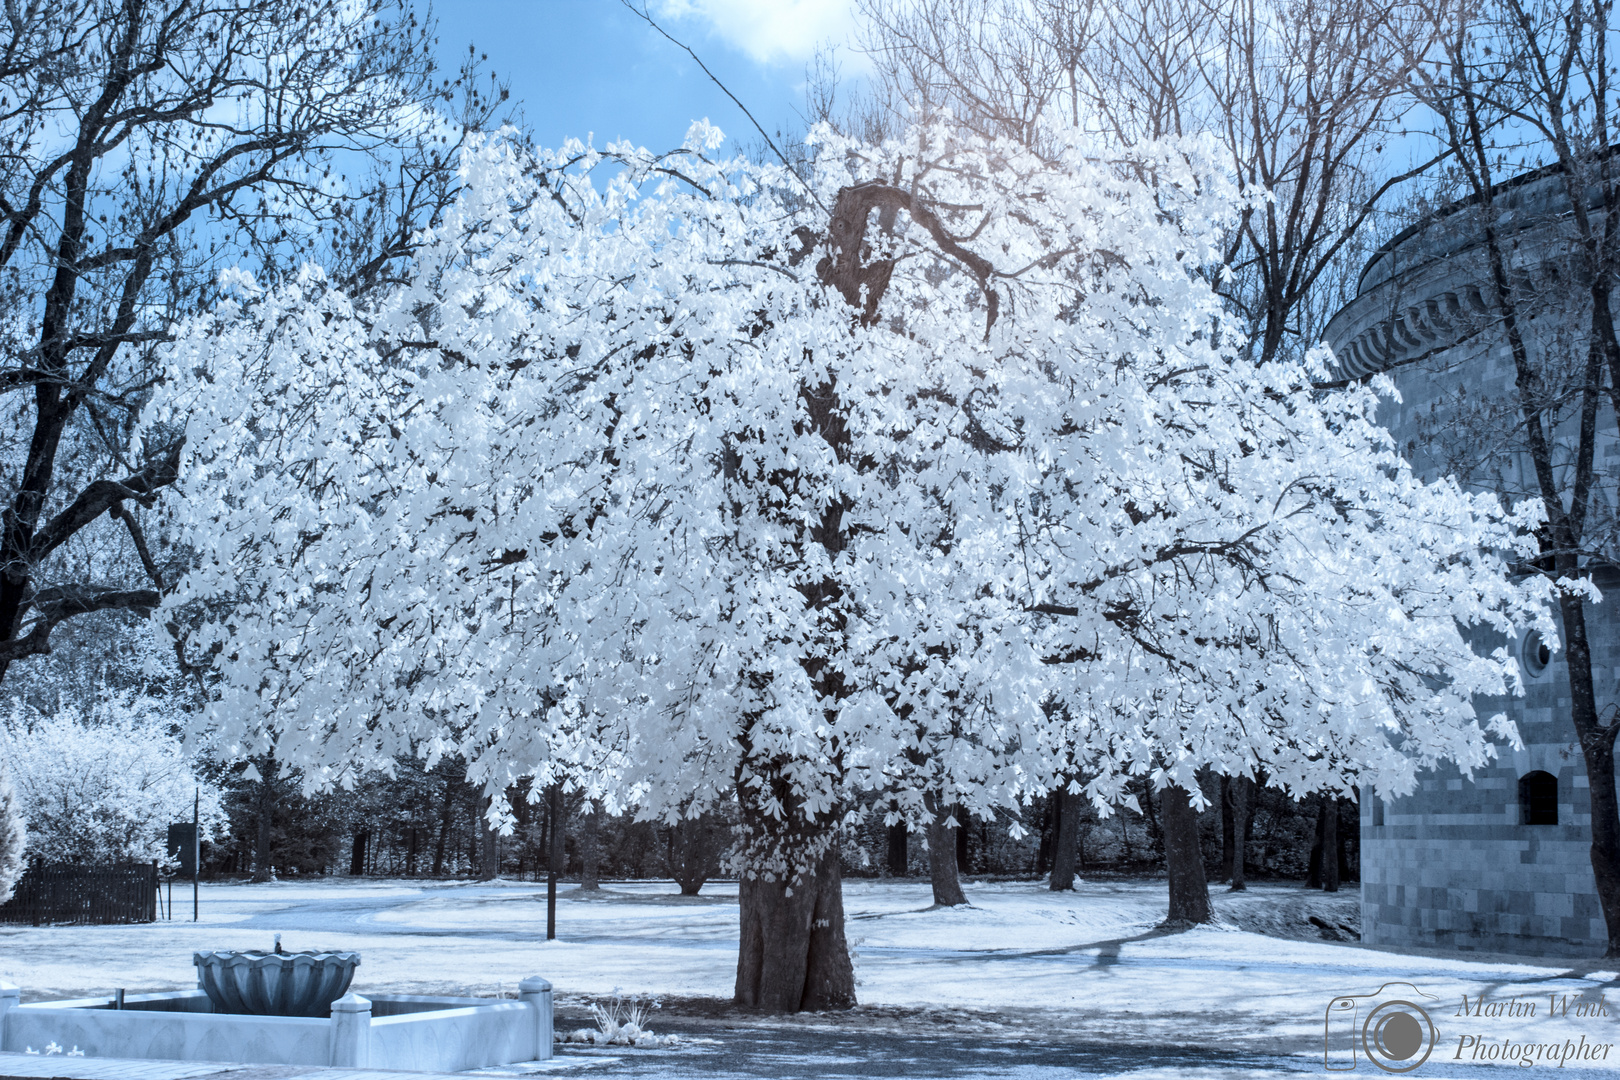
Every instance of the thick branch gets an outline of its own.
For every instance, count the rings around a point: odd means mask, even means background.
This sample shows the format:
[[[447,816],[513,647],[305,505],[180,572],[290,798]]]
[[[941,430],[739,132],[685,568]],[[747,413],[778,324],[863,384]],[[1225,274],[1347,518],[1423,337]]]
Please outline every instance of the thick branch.
[[[86,486],[68,507],[54,517],[35,535],[27,553],[31,560],[37,563],[100,515],[128,498],[147,504],[160,489],[174,483],[178,475],[179,457],[185,441],[182,436],[162,448],[140,469],[121,480],[97,480]]]
[[[35,595],[33,605],[35,619],[32,630],[25,636],[0,643],[0,662],[8,662],[34,655],[51,653],[50,634],[58,624],[74,616],[109,610],[131,610],[147,616],[162,602],[158,590],[117,590],[94,586],[63,586],[42,590]]]

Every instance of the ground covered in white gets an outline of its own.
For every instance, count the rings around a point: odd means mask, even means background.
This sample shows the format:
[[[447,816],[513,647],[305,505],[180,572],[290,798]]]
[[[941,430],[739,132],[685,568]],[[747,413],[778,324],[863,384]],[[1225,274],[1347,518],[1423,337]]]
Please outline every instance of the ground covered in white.
[[[1166,910],[1163,880],[1082,881],[1074,893],[1053,893],[1032,882],[969,883],[970,908],[932,909],[926,881],[846,881],[845,901],[862,1005],[854,1014],[798,1018],[785,1024],[996,1038],[1208,1048],[1295,1056],[1303,1068],[1349,1037],[1346,1014],[1328,1019],[1329,1002],[1347,995],[1385,994],[1414,1000],[1432,1016],[1439,1041],[1422,1075],[1475,1075],[1485,1064],[1469,1055],[1476,1046],[1620,1042],[1620,977],[1609,963],[1576,964],[1505,957],[1411,956],[1320,939],[1354,929],[1354,893],[1333,899],[1292,886],[1261,884],[1240,895],[1213,890],[1222,924],[1174,934],[1154,929]],[[344,948],[363,953],[354,989],[513,995],[520,979],[538,973],[555,983],[565,1031],[586,1024],[585,1002],[616,993],[658,997],[664,1005],[646,1025],[653,1030],[739,1022],[729,1009],[738,929],[735,884],[711,883],[698,898],[682,898],[668,882],[610,883],[594,896],[564,885],[558,905],[558,940],[547,942],[544,886],[336,879],[263,885],[207,885],[201,890],[200,923],[191,923],[190,888],[174,890],[175,921],[127,927],[0,927],[0,980],[19,984],[26,999],[194,986],[193,950],[268,947],[277,932],[289,949]],[[1613,1053],[1587,1067],[1620,1070],[1620,1057]],[[1359,1004],[1358,1018],[1378,1003],[1368,998]]]

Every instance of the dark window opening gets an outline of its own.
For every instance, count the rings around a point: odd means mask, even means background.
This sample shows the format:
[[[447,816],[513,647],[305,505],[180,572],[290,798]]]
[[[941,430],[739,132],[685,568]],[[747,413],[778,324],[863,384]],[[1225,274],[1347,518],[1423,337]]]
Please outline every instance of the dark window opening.
[[[1536,678],[1543,674],[1551,663],[1552,655],[1550,645],[1538,632],[1532,631],[1525,640],[1522,652],[1522,663],[1526,675],[1531,678]]]
[[[1558,792],[1556,776],[1543,771],[1533,771],[1519,779],[1519,794],[1521,810],[1521,823],[1528,825],[1556,825],[1558,821]]]

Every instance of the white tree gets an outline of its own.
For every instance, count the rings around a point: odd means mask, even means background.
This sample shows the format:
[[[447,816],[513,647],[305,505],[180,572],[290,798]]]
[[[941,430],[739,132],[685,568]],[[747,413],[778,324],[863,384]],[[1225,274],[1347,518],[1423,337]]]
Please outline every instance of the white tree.
[[[464,197],[397,292],[359,305],[312,271],[270,290],[236,278],[239,299],[191,328],[171,351],[171,379],[146,422],[188,424],[179,477],[197,564],[168,601],[193,663],[212,663],[220,681],[213,721],[235,753],[273,752],[327,784],[407,754],[461,753],[493,794],[522,774],[579,785],[650,816],[696,811],[731,794],[741,805],[742,935],[737,1000],[776,1011],[853,1003],[838,877],[836,836],[856,790],[881,791],[919,815],[937,794],[984,815],[1049,787],[1082,762],[1101,805],[1120,799],[1127,776],[1148,774],[1186,803],[1194,770],[1270,774],[1293,788],[1410,787],[1415,763],[1479,764],[1492,751],[1468,695],[1505,692],[1516,670],[1504,649],[1478,656],[1458,624],[1509,634],[1537,616],[1535,587],[1507,582],[1496,553],[1523,545],[1535,508],[1510,518],[1491,502],[1415,481],[1370,417],[1370,391],[1319,398],[1297,366],[1256,367],[1237,352],[1207,274],[1237,202],[1200,145],[1152,145],[1104,158],[1080,142],[1043,153],[930,128],[879,148],[823,137],[809,177],[710,158],[719,134],[700,124],[678,154],[571,146],[534,157],[498,139],[464,158]]]
[[[0,750],[12,769],[21,815],[27,821],[30,860],[39,864],[171,861],[167,851],[167,828],[172,823],[191,820],[195,798],[202,842],[223,837],[226,824],[218,786],[199,775],[172,729],[175,720],[158,701],[127,694],[108,694],[85,710],[67,703],[50,715],[16,703],[0,734]]]
[[[10,780],[4,762],[0,760],[0,903],[4,903],[12,895],[16,883],[25,868],[25,853],[27,842],[26,827],[15,789]]]

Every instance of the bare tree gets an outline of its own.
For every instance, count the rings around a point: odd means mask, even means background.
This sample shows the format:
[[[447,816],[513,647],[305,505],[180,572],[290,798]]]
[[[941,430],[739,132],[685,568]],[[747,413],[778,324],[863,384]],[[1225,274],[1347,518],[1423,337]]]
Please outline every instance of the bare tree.
[[[1614,740],[1620,726],[1601,716],[1588,624],[1590,596],[1580,584],[1617,565],[1613,514],[1620,483],[1600,452],[1602,412],[1620,418],[1620,354],[1612,308],[1620,245],[1617,241],[1615,135],[1610,109],[1609,8],[1603,3],[1502,0],[1484,5],[1445,0],[1425,6],[1436,44],[1412,57],[1416,97],[1435,114],[1435,133],[1452,164],[1433,184],[1462,196],[1434,220],[1471,236],[1483,311],[1467,333],[1483,347],[1505,342],[1512,360],[1513,388],[1503,399],[1478,401],[1458,418],[1446,462],[1472,484],[1513,496],[1535,495],[1548,513],[1538,559],[1522,569],[1557,581],[1571,721],[1581,749],[1591,800],[1591,861],[1608,934],[1607,956],[1620,956],[1620,810],[1615,781]],[[1531,187],[1557,190],[1548,207],[1527,205]]]
[[[1386,176],[1380,161],[1398,114],[1407,104],[1403,93],[1414,40],[1421,39],[1423,27],[1404,4],[1355,0],[1204,0],[1203,16],[1214,26],[1219,48],[1199,65],[1235,175],[1244,191],[1260,197],[1250,202],[1228,255],[1235,276],[1227,296],[1244,317],[1256,358],[1263,363],[1314,347],[1332,310],[1310,304],[1325,275],[1346,264],[1338,256],[1365,227],[1383,196],[1436,163],[1428,160]]]
[[[505,96],[502,88],[471,85],[472,64],[455,80],[434,81],[431,28],[396,0],[320,0],[294,8],[267,0],[218,0],[165,5],[138,0],[35,0],[6,6],[0,50],[0,292],[8,315],[0,329],[0,391],[5,393],[0,499],[0,679],[14,660],[49,652],[51,631],[66,619],[94,612],[151,612],[165,588],[165,571],[141,521],[176,475],[182,437],[179,431],[152,430],[133,454],[128,449],[131,425],[156,375],[151,356],[176,321],[211,303],[218,269],[236,263],[272,276],[298,258],[317,257],[351,287],[381,280],[410,249],[411,236],[447,204],[455,180],[447,167],[457,142]],[[111,529],[124,538],[98,561],[72,546]],[[453,99],[464,108],[453,121],[431,107]]]
[[[1205,133],[1219,137],[1241,188],[1254,196],[1227,249],[1232,275],[1225,290],[1260,362],[1301,354],[1315,345],[1335,305],[1316,302],[1328,277],[1354,273],[1358,243],[1385,196],[1435,164],[1427,160],[1389,171],[1383,151],[1396,136],[1412,48],[1427,26],[1407,5],[1388,0],[1133,0],[1117,6],[1080,0],[860,0],[867,25],[865,48],[874,60],[876,91],[838,111],[826,83],[837,74],[825,66],[812,73],[812,119],[872,127],[871,114],[885,108],[932,120],[943,116],[986,136],[1012,138],[1039,150],[1071,128],[1103,133],[1120,144]]]

